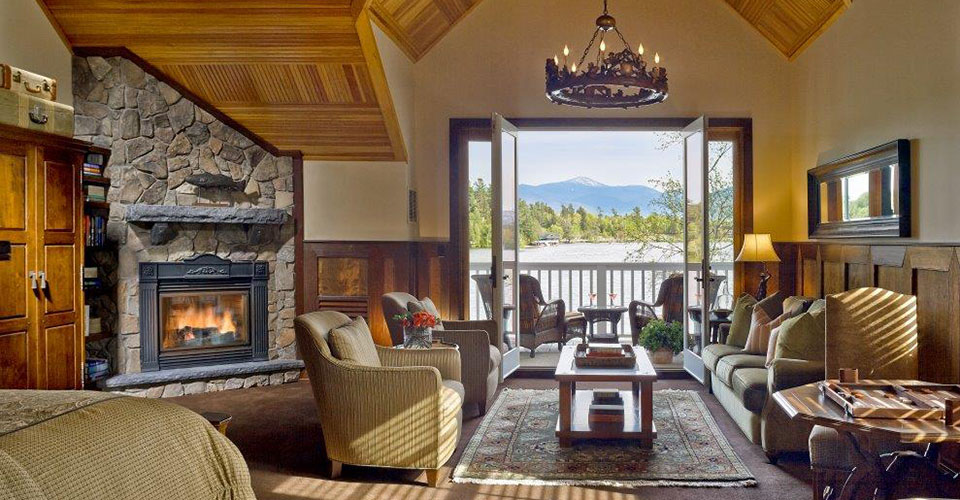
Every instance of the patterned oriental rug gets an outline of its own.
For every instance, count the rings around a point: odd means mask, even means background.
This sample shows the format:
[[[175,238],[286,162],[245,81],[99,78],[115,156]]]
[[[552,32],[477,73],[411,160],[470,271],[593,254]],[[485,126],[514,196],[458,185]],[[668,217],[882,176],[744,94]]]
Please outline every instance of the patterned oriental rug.
[[[654,392],[654,419],[658,433],[652,450],[641,449],[635,441],[576,440],[571,448],[560,448],[555,433],[559,405],[557,390],[504,389],[470,441],[453,475],[453,482],[510,485],[567,485],[628,487],[651,486],[712,487],[740,487],[757,486],[755,478],[722,434],[697,392],[684,390],[663,390]]]

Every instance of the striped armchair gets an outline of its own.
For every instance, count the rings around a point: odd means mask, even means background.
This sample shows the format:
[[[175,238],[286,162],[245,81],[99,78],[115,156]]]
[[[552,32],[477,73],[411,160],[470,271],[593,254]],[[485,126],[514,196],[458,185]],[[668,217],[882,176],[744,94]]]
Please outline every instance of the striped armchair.
[[[454,453],[460,434],[463,387],[460,381],[460,357],[453,349],[401,350],[377,346],[376,351],[382,366],[368,366],[340,361],[332,355],[328,342],[329,332],[352,322],[346,315],[332,311],[306,313],[295,319],[297,347],[308,371],[319,415],[326,454],[331,464],[331,478],[339,477],[342,464],[426,470],[429,485],[435,486],[443,480],[442,467]]]

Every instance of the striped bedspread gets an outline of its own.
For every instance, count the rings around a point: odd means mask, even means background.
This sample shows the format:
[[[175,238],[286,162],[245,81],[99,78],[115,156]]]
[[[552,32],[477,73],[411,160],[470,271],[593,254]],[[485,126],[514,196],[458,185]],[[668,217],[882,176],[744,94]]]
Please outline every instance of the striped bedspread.
[[[254,499],[247,465],[237,448],[199,415],[185,408],[164,401],[125,397],[89,391],[48,391],[0,390],[0,499],[36,500],[99,499],[239,500]]]

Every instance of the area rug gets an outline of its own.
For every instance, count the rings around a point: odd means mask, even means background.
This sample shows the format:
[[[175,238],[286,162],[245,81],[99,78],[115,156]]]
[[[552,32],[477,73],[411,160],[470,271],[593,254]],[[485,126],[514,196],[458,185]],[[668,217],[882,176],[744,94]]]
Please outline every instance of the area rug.
[[[636,442],[622,441],[576,440],[571,448],[560,448],[555,433],[559,404],[557,390],[504,389],[470,441],[453,473],[453,481],[463,483],[514,485],[570,485],[626,487],[653,486],[709,487],[739,487],[756,486],[756,480],[725,438],[697,392],[685,390],[663,390],[654,392],[654,419],[658,433],[652,450],[643,450]]]

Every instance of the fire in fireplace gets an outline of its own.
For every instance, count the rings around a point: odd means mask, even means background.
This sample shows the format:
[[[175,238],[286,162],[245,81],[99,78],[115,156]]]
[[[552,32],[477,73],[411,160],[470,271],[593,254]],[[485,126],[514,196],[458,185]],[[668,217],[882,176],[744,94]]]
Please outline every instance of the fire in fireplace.
[[[181,262],[140,263],[140,313],[141,369],[147,371],[193,366],[266,360],[268,336],[267,317],[267,291],[268,267],[266,262],[232,262],[209,254]]]
[[[246,345],[249,341],[247,324],[248,296],[247,292],[229,291],[194,292],[162,293],[160,297],[161,339],[161,352],[170,350],[198,348],[202,347]]]

